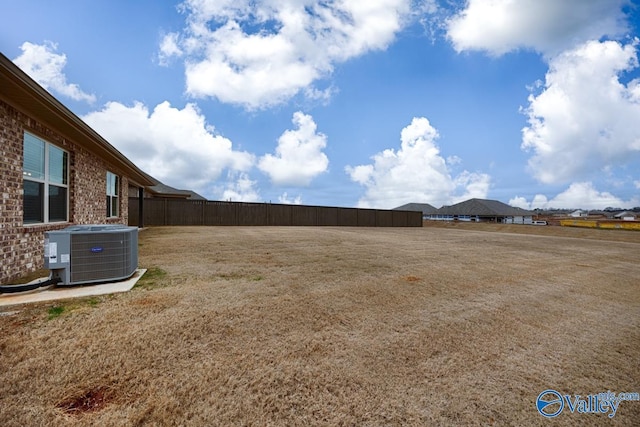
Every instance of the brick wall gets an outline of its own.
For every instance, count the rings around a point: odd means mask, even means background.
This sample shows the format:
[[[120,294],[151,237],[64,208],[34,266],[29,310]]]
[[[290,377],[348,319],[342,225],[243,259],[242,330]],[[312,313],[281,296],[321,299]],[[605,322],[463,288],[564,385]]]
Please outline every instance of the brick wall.
[[[7,276],[11,277],[16,275],[14,249],[19,252],[24,243],[21,242],[22,237],[16,229],[16,222],[21,219],[22,211],[21,201],[22,195],[22,147],[12,142],[19,138],[22,126],[20,122],[20,115],[0,101],[0,180],[1,186],[0,191],[2,195],[0,202],[0,262],[2,266],[2,278],[0,282]],[[23,260],[20,264],[25,265],[28,263]]]
[[[111,223],[128,223],[128,179],[117,168],[107,164],[101,159],[36,120],[17,111],[0,100],[0,261],[2,268],[0,275],[0,284],[8,283],[26,274],[43,268],[44,232],[64,228],[72,224]],[[69,152],[69,223],[23,225],[23,182],[22,175],[23,153],[23,136],[25,130]],[[106,219],[106,174],[107,170],[120,176],[120,217]]]
[[[71,157],[70,171],[74,189],[70,197],[70,217],[73,222],[79,224],[118,223],[127,223],[128,213],[128,204],[126,198],[128,184],[128,180],[119,170],[108,165],[84,149],[76,149]],[[106,171],[114,173],[120,177],[119,187],[119,218],[106,218]]]

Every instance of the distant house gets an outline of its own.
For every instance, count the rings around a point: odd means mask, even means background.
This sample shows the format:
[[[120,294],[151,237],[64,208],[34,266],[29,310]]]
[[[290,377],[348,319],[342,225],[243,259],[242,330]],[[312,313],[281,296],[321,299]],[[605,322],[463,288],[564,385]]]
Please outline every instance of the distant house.
[[[574,211],[569,214],[570,217],[586,217],[588,216],[588,212],[580,209]]]
[[[143,192],[144,208],[137,217],[133,216],[129,218],[129,225],[134,226],[143,227],[148,220],[153,224],[154,215],[160,215],[159,210],[165,216],[167,212],[167,206],[172,205],[171,211],[174,215],[183,216],[186,211],[192,210],[194,205],[189,202],[206,202],[207,199],[194,191],[190,190],[180,190],[165,184],[154,178],[148,175],[148,179],[152,181],[152,185],[145,187]],[[134,209],[139,203],[138,196],[133,192],[129,194],[129,208]],[[202,204],[197,205],[202,207]]]
[[[608,212],[601,210],[590,210],[589,213],[589,217],[594,218],[600,217],[603,218],[607,218],[608,216]]]
[[[402,210],[407,211],[422,212],[423,216],[423,219],[428,219],[429,216],[437,212],[437,208],[427,203],[410,203],[391,209],[393,210]]]
[[[429,215],[428,219],[432,220],[494,222],[518,224],[532,224],[534,212],[511,206],[499,201],[474,198],[451,206],[443,206],[434,213]]]
[[[638,215],[636,212],[630,211],[624,211],[614,215],[614,218],[623,220],[628,221],[634,221],[638,219]]]
[[[138,192],[141,196],[143,187],[154,184],[147,175],[85,123],[21,70],[6,57],[0,53],[0,197],[0,262],[2,266],[0,273],[0,283],[5,283],[43,267],[44,261],[44,235],[46,231],[61,229],[73,224],[106,223],[127,223],[130,214],[128,197],[122,196]],[[142,209],[142,197],[136,205]]]
[[[144,197],[147,198],[159,198],[157,197],[166,198],[192,200],[206,200],[206,198],[191,190],[180,190],[165,184],[152,177],[148,178],[153,181],[153,185],[145,187],[144,192]],[[134,197],[137,195],[129,195]]]

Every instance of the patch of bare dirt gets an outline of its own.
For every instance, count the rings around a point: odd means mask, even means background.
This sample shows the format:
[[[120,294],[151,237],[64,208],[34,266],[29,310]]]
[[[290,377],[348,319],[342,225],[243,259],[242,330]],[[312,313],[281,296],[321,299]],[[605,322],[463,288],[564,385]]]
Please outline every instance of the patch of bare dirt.
[[[106,388],[102,387],[98,387],[87,391],[78,396],[67,399],[55,406],[64,412],[72,415],[79,416],[83,414],[98,411],[104,408],[110,399]]]

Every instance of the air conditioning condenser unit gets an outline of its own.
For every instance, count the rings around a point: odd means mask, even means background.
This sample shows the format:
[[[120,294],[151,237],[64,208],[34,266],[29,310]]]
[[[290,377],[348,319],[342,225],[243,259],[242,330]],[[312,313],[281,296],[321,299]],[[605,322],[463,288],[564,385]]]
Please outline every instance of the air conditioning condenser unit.
[[[127,279],[135,273],[138,265],[138,228],[121,225],[110,224],[106,225],[80,225],[72,226],[56,231],[45,232],[44,260],[45,268],[51,270],[51,278],[58,281],[58,286],[111,282]]]

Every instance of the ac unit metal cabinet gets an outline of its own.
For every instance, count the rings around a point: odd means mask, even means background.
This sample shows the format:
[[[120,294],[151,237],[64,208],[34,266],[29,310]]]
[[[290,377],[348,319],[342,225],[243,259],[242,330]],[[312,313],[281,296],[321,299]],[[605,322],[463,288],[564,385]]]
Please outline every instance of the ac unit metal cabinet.
[[[51,269],[51,277],[60,279],[59,285],[76,285],[123,280],[133,275],[138,265],[138,228],[129,226],[110,224],[108,225],[83,225],[71,226],[62,230],[45,232],[45,268]]]

